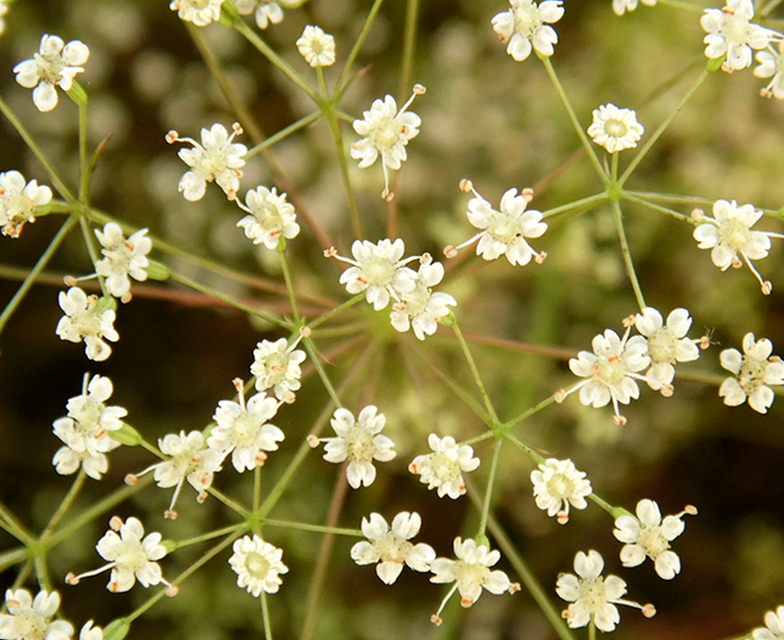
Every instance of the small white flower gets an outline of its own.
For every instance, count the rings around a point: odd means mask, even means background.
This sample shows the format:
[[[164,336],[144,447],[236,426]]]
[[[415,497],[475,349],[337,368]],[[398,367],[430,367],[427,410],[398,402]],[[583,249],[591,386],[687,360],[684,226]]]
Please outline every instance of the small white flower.
[[[84,340],[86,346],[85,351],[88,358],[95,361],[102,361],[107,359],[111,353],[111,348],[104,340],[115,342],[119,340],[119,336],[113,325],[116,316],[115,311],[104,304],[94,294],[88,297],[84,291],[77,287],[72,287],[66,292],[59,292],[58,303],[65,314],[60,320],[56,328],[56,333],[61,339],[77,343]]]
[[[424,254],[420,259],[420,266],[417,272],[405,268],[410,274],[408,280],[413,281],[414,285],[412,290],[398,292],[397,301],[393,303],[390,318],[393,328],[400,332],[406,332],[411,327],[419,340],[424,340],[426,335],[433,335],[437,329],[438,322],[452,311],[448,308],[457,304],[453,296],[442,292],[432,292],[432,287],[436,285],[444,278],[444,266],[438,262],[433,262],[429,254]]]
[[[215,181],[231,200],[235,199],[239,186],[239,181],[243,174],[241,169],[245,164],[244,156],[248,150],[245,145],[233,142],[235,136],[242,133],[242,129],[237,122],[232,127],[233,131],[230,135],[222,124],[216,123],[210,129],[202,128],[200,133],[201,144],[190,137],[180,137],[176,131],[170,131],[166,137],[167,143],[186,142],[194,146],[190,149],[186,148],[180,149],[177,155],[192,169],[184,174],[177,187],[187,200],[194,201],[200,200],[204,196],[207,182]]]
[[[564,14],[561,0],[545,0],[538,5],[532,0],[510,0],[511,9],[495,15],[492,19],[492,26],[501,42],[507,44],[507,52],[515,61],[523,61],[528,58],[533,49],[543,56],[552,56],[554,52],[554,44],[558,42],[558,36],[555,30],[549,25],[558,21]]]
[[[636,511],[637,517],[622,515],[615,520],[614,536],[625,544],[620,553],[621,561],[625,567],[634,567],[643,563],[647,556],[654,561],[657,574],[665,580],[670,580],[681,571],[681,560],[670,548],[670,542],[682,534],[685,526],[681,518],[686,514],[697,515],[697,509],[690,505],[678,514],[662,518],[660,510],[656,502],[644,499],[637,503]]]
[[[79,640],[104,640],[103,628],[97,626],[93,627],[93,620],[89,620],[82,628],[79,636]]]
[[[49,592],[41,590],[33,600],[31,593],[24,589],[13,590],[9,589],[6,593],[7,614],[0,614],[0,638],[6,638],[10,640],[71,640],[74,630],[71,624],[62,620],[51,621],[52,616],[56,613],[60,603],[60,597],[58,592]]]
[[[739,207],[735,200],[729,201],[721,199],[713,204],[713,217],[707,216],[700,210],[695,210],[692,215],[700,224],[694,229],[693,236],[701,249],[711,249],[711,257],[713,264],[725,272],[729,267],[740,268],[744,261],[760,283],[763,293],[767,295],[773,290],[770,281],[765,281],[757,270],[752,261],[766,257],[771,246],[771,237],[782,238],[782,234],[752,230],[751,227],[764,215],[750,203]]]
[[[632,399],[638,398],[640,392],[636,379],[646,379],[639,373],[650,364],[646,337],[634,336],[629,338],[630,326],[628,326],[622,338],[609,329],[593,338],[592,345],[593,353],[586,351],[580,351],[577,358],[570,359],[569,366],[573,374],[586,379],[565,392],[561,390],[557,394],[557,400],[561,401],[569,394],[579,389],[581,402],[584,406],[603,407],[612,401],[615,423],[625,424],[626,420],[620,413],[618,404],[629,404]]]
[[[646,380],[651,389],[659,391],[666,397],[671,396],[674,390],[672,383],[675,375],[674,363],[694,361],[699,358],[700,352],[698,345],[708,346],[709,342],[706,338],[697,340],[686,337],[692,323],[688,310],[681,308],[675,309],[669,314],[665,326],[661,313],[652,307],[646,307],[641,314],[635,314],[635,324],[638,331],[648,339],[648,354],[651,360],[651,366],[645,374]]]
[[[429,579],[433,583],[440,584],[456,582],[441,604],[438,611],[430,619],[436,624],[441,624],[440,614],[447,602],[457,589],[461,598],[461,606],[465,608],[472,606],[480,597],[484,588],[495,596],[506,592],[513,593],[519,590],[519,584],[511,582],[506,573],[500,570],[490,570],[501,558],[500,552],[489,548],[487,544],[479,544],[473,539],[463,540],[459,536],[454,540],[453,549],[457,560],[440,557],[431,562],[431,571],[435,574]]]
[[[253,353],[254,361],[250,367],[250,372],[255,378],[255,388],[261,392],[272,389],[278,399],[287,403],[293,403],[295,398],[294,392],[300,388],[301,370],[300,366],[306,357],[305,352],[295,348],[299,341],[299,337],[290,346],[285,338],[281,338],[274,342],[267,340],[260,341]]]
[[[549,517],[557,516],[557,521],[561,524],[568,523],[570,506],[579,509],[587,508],[585,497],[593,493],[590,481],[586,479],[586,473],[576,469],[574,463],[570,460],[559,460],[551,458],[540,464],[538,469],[533,471],[530,477],[534,486],[533,491],[537,507],[547,511]]]
[[[439,497],[446,495],[455,500],[467,492],[462,474],[474,471],[480,464],[479,458],[473,457],[473,448],[468,445],[458,445],[453,437],[447,436],[440,438],[432,432],[428,437],[428,443],[433,453],[416,456],[407,469],[412,473],[420,475],[420,482],[428,484],[428,489],[436,488]]]
[[[70,91],[75,76],[85,70],[82,66],[90,56],[89,48],[81,41],[75,40],[64,45],[64,41],[57,36],[47,34],[42,37],[39,50],[32,59],[21,62],[14,67],[13,71],[16,75],[16,81],[23,87],[33,89],[33,102],[40,112],[48,112],[55,108],[58,102],[58,96],[55,85],[66,91]]]
[[[256,244],[263,244],[269,249],[277,249],[281,236],[287,239],[292,239],[299,234],[300,228],[296,221],[295,207],[286,201],[286,193],[278,195],[275,187],[270,190],[260,185],[254,190],[249,190],[246,195],[246,204],[237,199],[237,204],[241,209],[249,214],[238,221],[237,226],[243,228],[246,237]]]
[[[706,9],[700,21],[701,26],[707,34],[704,38],[706,57],[710,59],[720,58],[726,55],[726,59],[722,64],[722,69],[728,73],[748,67],[752,62],[752,49],[758,50],[764,49],[775,36],[775,32],[750,22],[754,15],[754,6],[752,0],[727,0],[724,9]]]
[[[561,573],[558,578],[555,591],[564,600],[571,603],[562,614],[571,629],[587,626],[592,619],[597,628],[604,632],[613,631],[620,620],[620,614],[615,604],[623,604],[641,609],[646,618],[655,615],[655,608],[649,604],[642,606],[635,602],[621,599],[627,592],[626,582],[612,574],[603,579],[600,575],[604,567],[604,562],[600,554],[594,550],[590,550],[587,555],[583,552],[577,552],[574,562],[574,568],[577,575]]]
[[[246,406],[243,381],[237,377],[234,382],[239,398],[239,403],[222,399],[212,419],[217,422],[206,442],[210,448],[220,452],[223,459],[231,452],[233,465],[238,472],[250,470],[263,465],[267,457],[266,452],[278,450],[278,443],[286,437],[281,429],[269,422],[276,414],[281,402],[263,393],[259,393],[251,397]]]
[[[771,611],[767,612],[764,619],[767,629],[760,628],[753,630],[753,636],[754,640],[780,640],[784,639],[784,606],[779,606],[775,612]]]
[[[355,240],[352,246],[353,259],[338,256],[332,248],[325,252],[326,257],[333,257],[352,266],[342,273],[339,281],[346,286],[348,293],[355,294],[365,292],[366,299],[378,312],[388,306],[390,298],[398,299],[402,293],[413,291],[416,286],[415,272],[403,267],[418,257],[414,256],[402,259],[405,249],[403,240],[398,238],[393,242],[388,239],[384,239],[375,244],[367,240]]]
[[[605,148],[608,152],[612,153],[636,147],[644,131],[644,127],[637,121],[636,111],[626,108],[618,108],[615,104],[610,103],[593,110],[593,121],[587,131],[594,143]]]
[[[111,573],[107,589],[114,593],[126,592],[132,588],[137,580],[145,587],[162,583],[173,589],[172,585],[163,578],[160,566],[157,561],[167,555],[167,548],[161,543],[162,535],[156,531],[144,537],[144,527],[137,518],[130,517],[124,522],[117,516],[113,516],[108,524],[110,528],[98,542],[96,548],[101,557],[109,563],[101,568],[78,575],[70,573],[66,576],[66,582],[75,586],[83,578],[90,577],[111,569]]]
[[[129,276],[139,281],[147,280],[147,273],[146,268],[150,265],[147,256],[153,246],[150,238],[146,237],[147,229],[142,229],[134,233],[126,240],[119,225],[110,221],[104,227],[103,231],[96,229],[95,233],[102,247],[103,258],[96,263],[96,270],[99,275],[106,278],[106,286],[110,294],[127,302],[130,298],[130,290],[131,284]]]
[[[172,0],[169,5],[171,10],[178,12],[178,17],[182,20],[190,22],[197,26],[202,27],[209,25],[213,22],[218,21],[220,17],[223,0]]]
[[[249,15],[254,12],[256,24],[261,29],[265,29],[271,24],[278,24],[283,20],[284,16],[283,8],[295,8],[302,4],[302,0],[278,0],[275,2],[269,2],[265,0],[237,0],[236,3],[238,11],[241,15]]]
[[[747,333],[743,340],[743,356],[737,349],[728,349],[721,352],[720,361],[723,368],[734,374],[723,382],[719,390],[719,395],[724,398],[724,403],[729,406],[737,406],[743,404],[747,398],[752,409],[764,414],[774,401],[775,393],[768,385],[784,385],[784,364],[779,356],[772,356],[773,346],[770,340],[763,338],[756,342],[754,333]]]
[[[330,423],[338,437],[318,439],[311,435],[308,439],[311,446],[318,446],[319,441],[325,443],[324,459],[333,463],[349,461],[346,472],[349,485],[356,490],[362,485],[370,486],[376,478],[376,470],[372,462],[374,460],[385,462],[392,460],[396,455],[393,441],[380,433],[385,424],[385,415],[377,412],[377,407],[370,405],[361,410],[356,420],[351,412],[344,408],[336,409]]]
[[[229,561],[232,568],[238,576],[237,584],[245,589],[255,597],[259,597],[262,591],[269,594],[277,593],[282,582],[280,575],[288,572],[288,567],[282,563],[282,550],[266,542],[254,534],[252,538],[247,535],[235,541],[232,548],[234,552]]]
[[[52,198],[52,190],[47,186],[39,186],[36,180],[32,180],[27,184],[22,174],[17,171],[11,170],[0,174],[0,225],[3,235],[18,238],[25,224],[35,222],[36,209],[49,203]]]
[[[756,59],[759,64],[753,72],[756,77],[763,78],[771,78],[769,84],[761,90],[761,96],[769,98],[772,96],[780,100],[784,100],[784,39],[780,39],[777,43],[777,48],[770,44],[767,49],[757,52]]]
[[[363,119],[356,119],[353,123],[353,128],[362,138],[351,145],[350,152],[351,157],[359,160],[359,169],[371,166],[380,155],[385,182],[385,188],[381,195],[384,199],[391,200],[394,195],[389,190],[389,182],[388,169],[398,170],[407,157],[406,144],[418,134],[421,121],[419,116],[407,110],[416,96],[425,94],[425,86],[416,84],[412,95],[398,112],[396,100],[390,95],[386,95],[384,99],[377,99],[371,104],[371,109],[363,112]]]
[[[542,212],[535,210],[526,210],[526,206],[533,199],[533,189],[523,189],[519,196],[515,188],[507,190],[502,196],[499,210],[495,210],[473,187],[470,181],[461,181],[461,190],[473,192],[474,197],[469,201],[467,215],[469,222],[481,232],[456,247],[447,247],[445,252],[448,257],[453,257],[458,249],[462,248],[478,240],[476,252],[486,260],[491,262],[504,254],[511,265],[527,265],[532,258],[541,265],[546,256],[546,252],[537,252],[527,243],[526,238],[539,238],[547,231],[547,223],[543,221]]]
[[[401,512],[396,515],[392,522],[391,529],[384,518],[379,513],[371,513],[369,520],[363,517],[361,525],[362,532],[368,540],[356,543],[351,550],[351,558],[359,565],[376,564],[376,574],[386,584],[394,583],[402,571],[404,563],[417,572],[429,572],[431,563],[436,557],[435,551],[425,543],[412,544],[409,540],[418,534],[421,526],[421,518],[417,513]]]
[[[108,467],[108,462],[105,454],[121,445],[110,437],[110,432],[119,430],[123,425],[122,419],[127,415],[127,410],[118,406],[105,406],[105,402],[113,394],[113,385],[109,378],[97,375],[89,379],[89,375],[85,375],[82,395],[71,398],[66,405],[68,412],[67,417],[60,418],[53,423],[54,434],[67,445],[55,454],[53,461],[58,473],[65,475],[74,473],[81,464],[89,477],[99,480]]]
[[[295,42],[300,53],[311,67],[323,67],[332,65],[335,61],[335,42],[333,36],[327,34],[318,26],[307,25],[304,30],[302,36]]]
[[[627,11],[631,12],[637,8],[638,4],[638,0],[613,0],[613,10],[618,16],[622,16]],[[652,6],[656,5],[657,0],[641,0],[643,5]]]

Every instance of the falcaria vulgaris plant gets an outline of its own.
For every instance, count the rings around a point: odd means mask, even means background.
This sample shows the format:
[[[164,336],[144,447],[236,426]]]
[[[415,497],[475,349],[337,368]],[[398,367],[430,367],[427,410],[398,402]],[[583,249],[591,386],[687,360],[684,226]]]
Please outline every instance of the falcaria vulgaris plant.
[[[782,416],[781,241],[784,237],[784,23],[779,0],[727,0],[723,7],[696,0],[482,0],[478,2],[279,0],[74,1],[37,17],[26,3],[0,0],[4,79],[0,87],[4,153],[0,173],[0,333],[0,421],[5,437],[0,514],[0,569],[6,591],[0,618],[0,640],[179,638],[595,638],[598,631],[628,638],[784,639],[784,523],[781,511]]]

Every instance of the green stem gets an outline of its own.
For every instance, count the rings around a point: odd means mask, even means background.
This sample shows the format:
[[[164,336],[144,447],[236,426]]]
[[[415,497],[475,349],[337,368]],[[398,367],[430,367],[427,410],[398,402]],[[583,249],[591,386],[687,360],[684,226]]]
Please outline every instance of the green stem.
[[[491,403],[485,387],[482,381],[477,367],[456,320],[451,324],[470,369],[475,382],[478,388],[488,414],[491,418],[494,424],[498,424],[499,421],[494,408]]]
[[[264,526],[284,528],[319,533],[324,533],[349,536],[354,537],[363,537],[362,531],[356,529],[352,529],[296,522],[273,519],[264,519]]]
[[[492,499],[492,497],[500,453],[504,440],[501,438],[496,438],[487,485],[483,502],[477,537],[485,535]]]
[[[347,79],[350,73],[356,58],[363,45],[378,12],[382,4],[383,0],[375,0],[367,16],[359,35],[356,39],[337,82],[335,95],[339,99],[347,87]]]
[[[543,218],[551,217],[579,209],[586,211],[601,205],[608,201],[607,193],[603,192],[580,199],[576,201],[547,210],[543,212]]]
[[[265,636],[265,640],[273,640],[271,622],[266,593],[262,590],[260,600],[261,604],[264,632]]]
[[[198,544],[204,542],[217,538],[232,534],[240,533],[248,530],[248,524],[245,522],[234,525],[217,530],[192,538],[176,542],[176,548],[181,549],[194,544]]]
[[[84,215],[80,215],[79,221],[86,248],[90,257],[93,269],[96,269],[97,264],[100,259],[95,245],[96,239],[87,219]],[[104,276],[97,276],[103,297],[111,297],[106,287]]]
[[[8,568],[21,562],[27,560],[29,556],[27,547],[23,546],[15,549],[4,552],[0,555],[0,572],[4,571]]]
[[[398,95],[403,95],[410,90],[411,84],[411,76],[416,46],[416,41],[419,12],[419,4],[420,0],[407,0],[406,8],[403,43],[403,51],[400,80]]]
[[[257,466],[254,470],[254,481],[253,490],[252,505],[253,513],[257,513],[261,502],[261,467]]]
[[[260,143],[255,145],[245,154],[244,158],[247,159],[270,147],[301,129],[306,127],[318,120],[323,116],[322,111],[316,111],[302,118],[273,135],[266,138]]]
[[[631,282],[635,295],[636,299],[641,311],[645,309],[646,305],[640,285],[636,274],[624,228],[622,217],[622,212],[618,201],[612,201],[613,215],[620,243],[627,274]]]
[[[343,406],[331,382],[328,377],[313,343],[312,338],[308,337],[303,339],[303,344],[323,384],[335,407],[339,408]]]
[[[0,505],[0,527],[26,546],[34,544],[35,538],[16,518],[1,502]]]
[[[80,175],[79,200],[86,209],[89,193],[89,182],[91,172],[89,166],[89,160],[87,154],[87,100],[78,103],[79,114],[79,129],[78,133],[79,143]]]
[[[689,216],[650,201],[644,197],[639,197],[628,192],[624,192],[621,197],[625,200],[639,204],[651,209],[675,218],[682,222],[687,222],[693,225],[697,223]]]
[[[309,323],[308,324],[308,328],[312,331],[319,326],[345,310],[350,308],[362,301],[365,297],[365,293],[360,293],[346,301]]]
[[[302,321],[298,309],[295,292],[288,264],[285,255],[285,240],[281,238],[278,244],[277,251],[280,265],[284,279],[285,285],[287,290],[292,311],[296,325],[301,325]]]
[[[546,458],[539,453],[530,446],[513,434],[508,434],[507,439],[515,446],[521,450],[538,464],[545,462]]]
[[[48,538],[59,523],[79,493],[84,484],[86,476],[84,469],[80,467],[75,479],[65,497],[45,528],[41,536],[42,540]]]
[[[70,216],[59,230],[26,278],[11,300],[0,315],[0,334],[10,318],[38,277],[45,268],[57,250],[68,234],[78,221],[78,217]]]
[[[540,402],[532,408],[528,409],[518,416],[510,420],[505,423],[508,428],[512,428],[520,424],[546,407],[555,402],[555,394]]]

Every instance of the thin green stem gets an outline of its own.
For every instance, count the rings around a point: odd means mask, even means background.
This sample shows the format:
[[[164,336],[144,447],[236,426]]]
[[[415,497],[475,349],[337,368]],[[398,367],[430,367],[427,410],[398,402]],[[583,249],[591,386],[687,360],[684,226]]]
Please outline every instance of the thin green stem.
[[[592,492],[592,493],[588,495],[588,498],[599,506],[608,513],[615,518],[617,515],[617,509],[610,504],[599,496]]]
[[[528,409],[518,416],[510,420],[505,423],[508,428],[512,428],[520,424],[546,407],[555,402],[555,394],[543,400],[533,407]]]
[[[327,392],[335,406],[339,408],[342,407],[341,401],[324,369],[323,365],[311,338],[307,337],[303,339],[303,344],[307,352],[309,357],[315,368]]]
[[[589,623],[588,634],[588,640],[596,640],[596,626],[594,617],[592,615]]]
[[[0,334],[2,332],[9,319],[26,295],[39,276],[46,267],[56,251],[72,229],[78,223],[78,218],[74,216],[70,216],[59,230],[26,278],[11,300],[0,315]]]
[[[345,186],[350,217],[352,224],[353,233],[357,239],[363,239],[364,235],[354,192],[351,182],[351,178],[348,160],[339,121],[332,102],[322,108],[334,140],[342,177]]]
[[[494,424],[498,424],[499,420],[490,400],[485,387],[482,381],[477,367],[463,335],[456,320],[452,323],[452,327],[468,364],[483,401],[488,414],[492,420]]]
[[[23,546],[15,549],[4,552],[0,555],[0,572],[4,571],[8,568],[21,562],[28,559],[28,551],[27,547]]]
[[[547,218],[566,213],[579,209],[586,211],[599,206],[608,201],[608,197],[605,191],[597,194],[580,199],[576,201],[547,210],[543,212],[543,218]]]
[[[398,94],[402,96],[408,91],[411,86],[411,74],[415,53],[420,0],[407,0],[404,29],[403,46],[403,50],[400,79]]]
[[[356,529],[352,529],[296,522],[273,519],[264,519],[264,525],[267,526],[306,531],[317,533],[325,533],[355,537],[363,537],[362,531]]]
[[[660,125],[633,159],[618,181],[618,188],[622,189],[625,183],[650,150],[684,106],[709,75],[710,71],[706,68],[702,72],[695,82],[685,94],[671,114]]]
[[[254,470],[254,481],[253,490],[252,505],[253,513],[257,513],[261,502],[261,466],[257,466]]]
[[[335,96],[339,99],[347,87],[347,79],[353,66],[354,62],[366,39],[378,12],[382,4],[383,0],[375,0],[367,16],[360,32],[352,47],[343,69],[337,81]]]
[[[211,540],[217,538],[232,534],[241,533],[249,529],[247,522],[243,522],[238,524],[230,526],[188,539],[176,542],[176,548],[179,549]]]
[[[271,621],[268,605],[266,594],[263,590],[260,595],[261,606],[262,612],[265,640],[273,640]]]
[[[260,143],[255,145],[245,154],[244,158],[247,159],[270,147],[301,129],[306,127],[320,119],[323,115],[321,111],[316,111],[302,118],[281,130],[275,134],[266,138]]]
[[[41,536],[42,540],[48,538],[57,526],[78,495],[85,482],[87,476],[84,470],[81,466],[68,492],[46,526]]]
[[[289,267],[285,254],[285,240],[281,237],[277,248],[277,252],[281,269],[288,294],[293,316],[296,325],[301,325],[301,317],[298,309],[295,290],[293,284]]]
[[[482,506],[480,521],[479,523],[477,537],[485,535],[491,505],[494,486],[501,449],[504,441],[502,438],[496,438],[494,445],[493,455],[486,489]]]
[[[506,437],[512,444],[521,450],[538,464],[545,462],[546,458],[516,436],[513,434],[508,434]]]
[[[26,546],[33,544],[35,542],[35,538],[16,518],[1,502],[0,504],[0,527]]]
[[[80,215],[79,221],[86,248],[90,257],[91,262],[94,270],[100,258],[95,245],[96,241],[95,235],[89,225],[88,219],[84,215]],[[108,297],[110,296],[105,283],[105,278],[101,275],[97,276],[101,290],[103,296]]]
[[[89,159],[87,153],[87,100],[78,103],[79,116],[79,129],[78,133],[79,143],[80,175],[79,200],[86,208],[89,194],[89,182],[91,172],[89,166]]]
[[[365,297],[365,293],[360,293],[312,321],[308,323],[308,328],[312,331],[325,322],[337,315],[361,302]]]
[[[651,209],[675,218],[682,222],[687,222],[693,225],[696,225],[696,221],[689,216],[650,201],[644,197],[639,197],[624,191],[622,198],[627,201],[636,203]]]
[[[623,223],[622,212],[618,201],[612,201],[613,216],[621,247],[624,262],[627,274],[631,282],[635,295],[636,299],[641,311],[645,309],[646,305],[632,259]]]

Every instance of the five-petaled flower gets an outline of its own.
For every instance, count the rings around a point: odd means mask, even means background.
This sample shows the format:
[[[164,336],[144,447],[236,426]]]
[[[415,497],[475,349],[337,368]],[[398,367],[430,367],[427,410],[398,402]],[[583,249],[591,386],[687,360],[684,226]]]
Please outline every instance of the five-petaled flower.
[[[577,552],[574,562],[574,568],[577,575],[562,572],[557,579],[556,592],[564,600],[571,603],[562,614],[571,629],[587,626],[592,620],[598,629],[605,632],[613,631],[620,620],[620,614],[615,604],[622,604],[641,609],[645,617],[652,617],[656,612],[652,604],[641,605],[635,602],[621,599],[627,592],[626,582],[613,574],[604,578],[600,575],[604,567],[604,562],[600,554],[593,549],[587,553]]]
[[[320,441],[325,443],[324,459],[333,463],[341,463],[348,460],[346,474],[350,486],[357,490],[361,485],[370,486],[376,478],[376,469],[372,462],[374,460],[385,462],[392,460],[396,455],[394,442],[386,436],[380,434],[386,422],[385,414],[379,413],[376,406],[370,405],[362,409],[356,419],[349,410],[342,408],[336,410],[330,423],[337,437],[319,439],[312,435],[307,438],[311,447],[317,447]]]
[[[205,194],[207,182],[215,181],[222,189],[230,200],[235,199],[239,186],[239,181],[243,174],[241,169],[245,164],[244,156],[248,150],[244,144],[233,142],[235,136],[242,133],[242,129],[238,123],[234,123],[231,135],[222,124],[216,123],[210,129],[202,128],[200,133],[201,143],[189,137],[180,137],[176,131],[172,130],[166,136],[167,143],[186,142],[194,147],[179,149],[178,155],[191,169],[184,174],[179,182],[178,189],[188,201],[199,201]]]
[[[764,49],[775,36],[775,32],[750,22],[754,15],[754,6],[752,0],[727,0],[725,8],[719,9],[710,8],[705,10],[700,23],[707,35],[703,38],[706,45],[705,54],[708,59],[726,58],[722,64],[722,69],[728,73],[748,67],[752,62],[752,50]]]
[[[8,589],[6,593],[7,614],[0,614],[0,637],[15,640],[71,640],[74,630],[71,624],[62,620],[51,621],[60,604],[60,596],[58,592],[49,592],[42,590],[33,598],[30,592],[24,589]]]
[[[162,543],[162,535],[156,531],[145,536],[143,524],[137,518],[129,517],[124,523],[119,516],[113,516],[108,524],[110,528],[98,542],[96,548],[99,554],[108,564],[95,570],[78,575],[70,573],[66,576],[66,582],[75,586],[83,578],[90,577],[111,569],[110,579],[106,588],[113,593],[126,592],[132,588],[137,580],[145,587],[161,583],[168,586],[170,595],[176,594],[176,588],[164,579],[158,561],[167,554],[167,549]]]
[[[779,356],[772,356],[773,348],[771,341],[765,338],[756,341],[754,333],[747,333],[743,340],[743,355],[736,349],[727,349],[721,352],[720,361],[723,368],[735,374],[723,381],[718,394],[724,398],[724,403],[729,406],[737,406],[743,404],[747,398],[752,409],[760,413],[766,413],[776,397],[769,385],[784,385],[784,363]]]
[[[37,208],[48,204],[52,198],[52,190],[47,186],[43,185],[39,186],[36,180],[26,181],[22,174],[14,170],[0,173],[0,225],[3,235],[14,238],[18,238],[25,224],[34,222]]]
[[[115,342],[119,340],[119,335],[114,328],[115,312],[111,305],[115,303],[112,298],[99,298],[94,295],[89,296],[81,289],[77,287],[72,287],[66,292],[60,292],[58,298],[59,305],[65,314],[59,321],[56,330],[57,335],[63,340],[77,343],[84,340],[85,344],[85,352],[88,358],[95,361],[102,361],[107,359],[111,353],[111,348],[105,341]]]
[[[435,551],[426,543],[414,544],[408,541],[418,534],[421,526],[421,518],[418,513],[401,512],[394,517],[391,528],[380,514],[371,512],[369,520],[363,517],[361,525],[362,533],[368,539],[357,543],[351,549],[351,557],[358,565],[376,564],[376,574],[386,584],[394,583],[402,571],[404,563],[417,572],[429,572],[432,561],[436,558]]]
[[[285,338],[281,338],[274,342],[267,340],[260,341],[253,353],[254,361],[250,367],[250,371],[255,378],[255,387],[257,391],[266,391],[273,388],[275,396],[280,400],[289,404],[294,402],[295,398],[294,392],[300,388],[301,369],[300,365],[306,358],[305,352],[295,348],[302,335],[289,345]]]
[[[236,5],[240,15],[249,15],[253,12],[257,26],[261,29],[265,29],[271,24],[278,24],[283,20],[284,16],[283,8],[294,8],[302,4],[302,0],[279,0],[275,1],[259,0],[236,0]]]
[[[784,100],[784,37],[774,45],[770,44],[767,49],[757,52],[756,59],[759,64],[753,72],[756,77],[763,78],[771,78],[769,84],[760,91],[761,95],[768,98],[773,97],[780,100]]]
[[[311,67],[323,67],[332,65],[335,61],[335,42],[333,36],[325,33],[319,26],[307,25],[304,30],[301,36],[296,42],[296,44],[300,53]]]
[[[761,628],[755,629],[752,633],[754,640],[780,640],[784,639],[784,606],[780,606],[774,611],[770,611],[766,613],[764,620],[767,628]]]
[[[594,143],[605,148],[610,153],[615,153],[619,151],[636,147],[644,131],[644,127],[637,121],[636,111],[626,108],[620,108],[610,103],[593,110],[593,120],[587,131]]]
[[[515,61],[523,61],[529,57],[533,49],[543,56],[552,56],[554,52],[554,44],[558,42],[558,36],[556,32],[550,25],[560,20],[564,13],[561,0],[545,0],[538,5],[532,0],[510,0],[511,8],[494,16],[491,20],[493,28],[501,42],[507,44],[507,52]]]
[[[406,144],[418,134],[421,120],[418,115],[407,110],[416,96],[425,94],[425,87],[417,83],[414,87],[412,95],[399,111],[397,107],[397,103],[391,95],[386,95],[384,99],[375,99],[369,110],[363,112],[363,119],[356,119],[353,124],[353,128],[362,138],[351,145],[350,152],[352,158],[359,160],[359,169],[371,166],[380,155],[384,175],[385,187],[381,194],[384,199],[391,200],[395,195],[389,191],[389,180],[388,169],[398,170],[407,157]]]
[[[282,563],[282,549],[276,547],[254,534],[252,538],[247,535],[235,541],[232,548],[234,553],[229,560],[230,565],[238,576],[237,585],[244,588],[255,597],[259,597],[262,591],[269,594],[277,593],[282,582],[280,575],[288,572],[288,567]]]
[[[58,96],[55,86],[58,86],[65,91],[69,91],[72,87],[76,74],[83,72],[84,68],[80,66],[86,62],[90,54],[89,48],[81,41],[75,40],[67,44],[58,36],[46,34],[42,37],[39,50],[32,59],[21,62],[14,67],[13,71],[16,75],[16,81],[23,87],[33,89],[33,102],[40,112],[48,112],[55,108],[58,103]]]
[[[557,516],[557,521],[561,524],[568,523],[570,506],[579,509],[584,509],[588,506],[585,497],[592,493],[591,482],[587,480],[585,472],[578,471],[571,460],[560,460],[550,457],[535,470],[530,475],[537,507],[547,511],[549,517]]]
[[[224,0],[172,0],[169,5],[171,10],[178,12],[178,17],[184,21],[192,22],[196,26],[203,27],[219,20],[221,12],[221,7]]]
[[[620,559],[625,567],[634,567],[643,563],[647,556],[654,561],[656,573],[665,580],[670,580],[681,571],[681,561],[677,554],[670,550],[670,542],[682,534],[685,527],[682,517],[686,515],[697,515],[697,509],[689,504],[683,511],[675,515],[666,516],[663,520],[657,503],[646,498],[638,502],[636,509],[636,518],[629,514],[620,515],[615,521],[614,537],[625,544],[620,553]]]
[[[96,263],[96,270],[97,274],[106,278],[106,287],[110,294],[121,299],[125,302],[130,301],[130,292],[131,282],[129,276],[138,281],[145,281],[148,275],[146,269],[150,265],[147,256],[153,246],[150,238],[146,237],[147,229],[142,229],[134,233],[126,239],[119,225],[113,222],[108,222],[102,231],[96,228],[95,233],[102,247],[103,258]]]
[[[447,436],[440,438],[432,432],[428,437],[428,443],[433,453],[417,455],[407,468],[411,473],[420,475],[420,481],[428,485],[428,489],[436,488],[439,497],[447,495],[454,500],[467,493],[462,473],[474,471],[480,464],[480,459],[473,456],[473,448],[469,445],[458,445],[453,437]]]
[[[454,540],[453,549],[457,560],[441,557],[435,559],[431,564],[431,570],[434,574],[430,579],[431,583],[442,584],[456,582],[443,600],[438,610],[430,619],[434,624],[440,625],[442,621],[440,615],[444,607],[455,591],[459,591],[462,607],[466,608],[471,606],[480,598],[483,588],[496,596],[506,592],[514,593],[520,589],[520,584],[511,582],[505,571],[491,569],[501,558],[500,551],[491,550],[487,544],[479,544],[473,539],[463,540],[459,536]]]
[[[698,241],[698,247],[702,249],[711,249],[711,257],[713,264],[725,272],[729,267],[740,268],[744,261],[760,283],[763,294],[768,295],[772,290],[772,283],[763,279],[752,261],[766,257],[771,246],[771,237],[782,238],[784,235],[772,232],[752,231],[751,227],[763,216],[763,211],[756,209],[751,203],[739,207],[735,200],[730,201],[719,199],[713,204],[713,217],[707,216],[699,209],[692,211],[692,218],[699,223],[693,233],[694,239]]]
[[[262,244],[269,249],[275,249],[279,244],[281,238],[292,239],[299,234],[300,228],[296,221],[296,214],[293,205],[287,202],[285,193],[278,194],[274,186],[271,190],[259,185],[256,189],[247,191],[244,205],[238,198],[236,201],[239,207],[248,214],[237,223],[238,227],[243,228],[246,237],[256,244]]]

